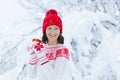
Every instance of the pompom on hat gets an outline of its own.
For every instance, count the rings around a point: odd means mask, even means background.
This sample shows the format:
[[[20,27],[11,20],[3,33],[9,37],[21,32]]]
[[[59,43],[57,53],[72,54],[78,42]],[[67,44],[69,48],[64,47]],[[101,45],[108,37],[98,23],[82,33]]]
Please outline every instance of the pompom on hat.
[[[56,10],[52,9],[51,9],[47,11],[46,14],[46,15],[43,21],[42,28],[42,32],[44,33],[47,27],[51,25],[55,25],[59,27],[60,31],[61,34],[62,32],[62,21],[60,17],[58,16],[58,12]]]

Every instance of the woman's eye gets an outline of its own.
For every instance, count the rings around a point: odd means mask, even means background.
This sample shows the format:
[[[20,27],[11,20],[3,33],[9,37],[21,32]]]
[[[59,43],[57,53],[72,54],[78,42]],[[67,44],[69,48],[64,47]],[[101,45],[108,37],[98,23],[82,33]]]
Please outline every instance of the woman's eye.
[[[60,28],[55,28],[55,30],[58,30]]]
[[[53,28],[48,28],[50,30]]]

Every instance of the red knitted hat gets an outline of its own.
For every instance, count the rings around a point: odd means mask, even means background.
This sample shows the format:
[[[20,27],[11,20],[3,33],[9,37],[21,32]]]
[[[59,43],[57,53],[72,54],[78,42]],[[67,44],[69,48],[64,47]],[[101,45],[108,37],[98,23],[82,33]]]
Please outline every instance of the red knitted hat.
[[[44,33],[47,27],[51,25],[55,25],[59,27],[60,29],[61,34],[62,32],[62,21],[60,17],[58,15],[57,11],[53,9],[51,9],[47,11],[46,14],[46,15],[43,21],[42,28],[42,32]]]

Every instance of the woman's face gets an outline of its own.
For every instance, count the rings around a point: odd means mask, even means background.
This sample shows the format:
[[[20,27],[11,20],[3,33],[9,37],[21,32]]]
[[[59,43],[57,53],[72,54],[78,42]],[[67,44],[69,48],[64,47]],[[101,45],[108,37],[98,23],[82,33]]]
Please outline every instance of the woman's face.
[[[48,39],[48,43],[51,42],[57,42],[58,36],[59,38],[60,31],[59,27],[55,25],[51,25],[47,27],[46,30],[46,34]]]

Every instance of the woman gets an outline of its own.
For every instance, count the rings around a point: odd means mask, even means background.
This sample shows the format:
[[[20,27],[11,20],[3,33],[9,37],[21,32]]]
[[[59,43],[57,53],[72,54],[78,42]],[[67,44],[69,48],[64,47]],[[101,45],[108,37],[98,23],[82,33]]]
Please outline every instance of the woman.
[[[42,38],[42,42],[40,39],[33,39],[32,41],[32,45],[28,47],[28,50],[30,54],[29,69],[29,75],[31,80],[66,80],[68,79],[67,68],[68,67],[66,67],[69,61],[69,53],[68,48],[67,48],[63,45],[64,43],[64,37],[62,35],[62,29],[63,31],[62,25],[62,21],[60,17],[58,15],[57,11],[53,9],[51,9],[46,12],[46,15],[43,21],[42,30],[43,34]]]

